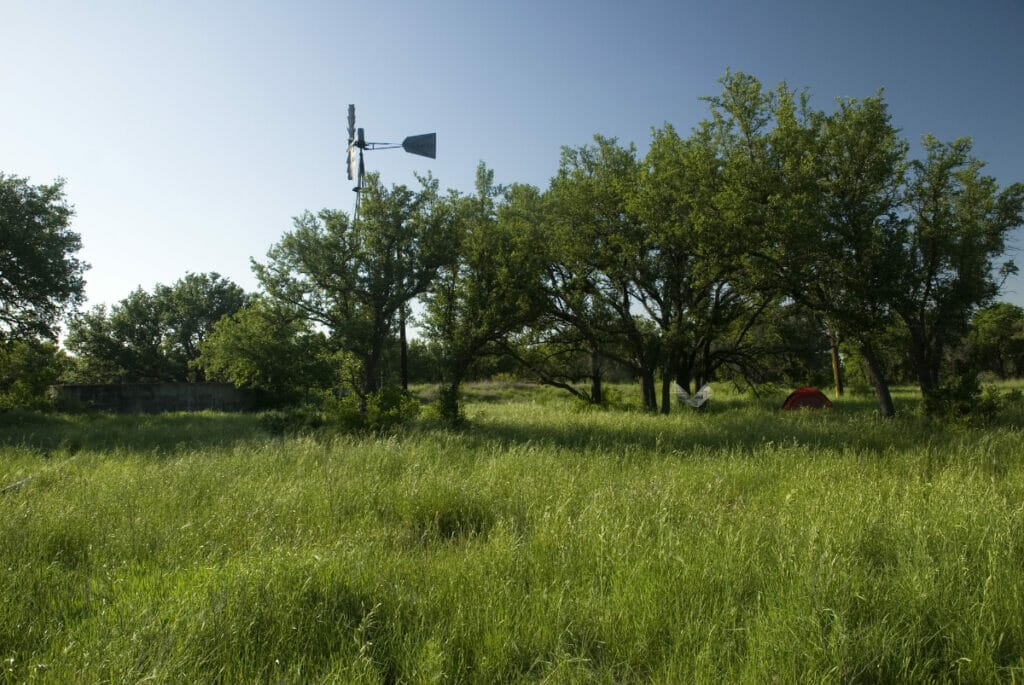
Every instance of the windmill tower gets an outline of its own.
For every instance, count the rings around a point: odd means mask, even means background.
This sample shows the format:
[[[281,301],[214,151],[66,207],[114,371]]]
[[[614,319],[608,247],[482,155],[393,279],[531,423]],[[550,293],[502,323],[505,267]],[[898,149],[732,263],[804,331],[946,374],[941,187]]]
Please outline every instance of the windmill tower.
[[[348,125],[347,176],[350,181],[355,180],[357,185],[352,189],[356,192],[355,219],[359,218],[359,200],[365,175],[364,150],[391,149],[402,148],[408,153],[436,159],[436,132],[406,137],[401,144],[377,142],[366,142],[364,128],[356,128],[355,109],[354,104],[348,104]],[[400,370],[403,389],[408,390],[408,350],[406,334],[407,313],[405,303],[399,309],[400,325],[399,329],[400,341]],[[401,261],[401,256],[396,247],[396,258]]]

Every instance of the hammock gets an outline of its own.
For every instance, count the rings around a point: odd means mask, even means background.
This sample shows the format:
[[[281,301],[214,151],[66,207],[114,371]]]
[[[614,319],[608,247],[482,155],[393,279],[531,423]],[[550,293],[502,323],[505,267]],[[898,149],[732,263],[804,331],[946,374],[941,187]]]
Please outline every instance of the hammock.
[[[709,384],[704,385],[692,396],[676,382],[675,389],[676,398],[679,403],[685,404],[695,409],[701,408],[708,400],[712,395],[712,390]]]

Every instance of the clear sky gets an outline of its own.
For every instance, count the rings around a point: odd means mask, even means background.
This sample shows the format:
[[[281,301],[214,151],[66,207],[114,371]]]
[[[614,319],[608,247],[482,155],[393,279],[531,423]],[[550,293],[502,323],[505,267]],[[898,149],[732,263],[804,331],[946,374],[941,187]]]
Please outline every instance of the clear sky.
[[[651,128],[667,122],[686,132],[707,114],[699,96],[714,94],[725,68],[751,73],[767,84],[810,89],[815,107],[828,108],[835,97],[867,97],[883,86],[895,122],[913,144],[927,131],[941,138],[974,137],[976,153],[1002,185],[1024,180],[1024,0],[750,1],[461,0],[344,2],[0,0],[0,170],[42,183],[64,176],[84,246],[89,304],[115,303],[139,285],[147,290],[192,272],[215,271],[254,291],[249,257],[260,259],[304,209],[353,209],[352,183],[345,178],[346,110],[351,102],[370,141],[400,142],[407,135],[437,131],[437,161],[393,150],[368,152],[365,163],[388,183],[414,184],[413,171],[432,171],[444,188],[471,189],[475,167],[481,159],[495,170],[498,182],[527,182],[543,187],[556,171],[560,146],[588,144],[595,132],[646,147]],[[1024,305],[1024,278],[1012,281],[1004,298]]]

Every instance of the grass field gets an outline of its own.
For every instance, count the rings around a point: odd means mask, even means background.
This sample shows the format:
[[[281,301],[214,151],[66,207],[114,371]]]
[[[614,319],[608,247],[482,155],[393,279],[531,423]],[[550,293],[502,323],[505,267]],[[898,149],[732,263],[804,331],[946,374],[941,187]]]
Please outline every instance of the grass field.
[[[904,413],[888,422],[875,417],[870,399],[846,399],[832,412],[778,412],[781,397],[758,401],[720,395],[707,411],[654,416],[627,410],[584,410],[551,391],[500,386],[470,388],[467,431],[451,432],[423,421],[392,434],[273,436],[256,415],[181,414],[147,417],[0,414],[0,489],[0,521],[0,680],[51,682],[777,682],[1024,681],[1024,402],[1010,403],[991,425],[942,424],[916,414],[912,392],[896,398]]]

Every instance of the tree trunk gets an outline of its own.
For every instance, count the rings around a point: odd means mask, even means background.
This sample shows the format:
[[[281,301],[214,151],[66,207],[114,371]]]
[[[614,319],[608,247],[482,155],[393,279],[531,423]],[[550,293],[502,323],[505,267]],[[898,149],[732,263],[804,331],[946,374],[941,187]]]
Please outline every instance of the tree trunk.
[[[934,356],[930,353],[928,341],[923,331],[919,325],[907,323],[911,339],[911,357],[918,380],[920,389],[924,397],[928,397],[939,387],[939,362],[941,354]]]
[[[884,417],[893,417],[895,413],[890,391],[879,362],[870,343],[861,342],[861,352],[867,365],[869,379],[875,389],[880,415]]]
[[[661,406],[661,412],[664,416],[670,414],[671,408],[671,387],[672,379],[671,375],[666,373],[662,379]]]
[[[442,420],[452,426],[457,426],[461,424],[463,419],[460,408],[459,401],[459,394],[461,383],[461,377],[456,377],[446,386],[441,386],[439,393],[439,409]]]
[[[641,388],[643,399],[645,409],[652,412],[656,412],[658,408],[653,369],[643,369],[641,372]]]
[[[590,399],[591,403],[599,405],[603,403],[602,372],[600,356],[592,352],[590,355],[590,370],[591,388]]]
[[[400,365],[401,385],[403,390],[408,391],[409,380],[408,367],[408,349],[406,333],[406,308],[404,303],[400,307],[400,327],[399,331],[400,343]]]
[[[841,370],[841,365],[839,353],[839,342],[838,335],[829,330],[828,335],[830,343],[831,355],[831,359],[836,399],[842,397],[844,391]]]

